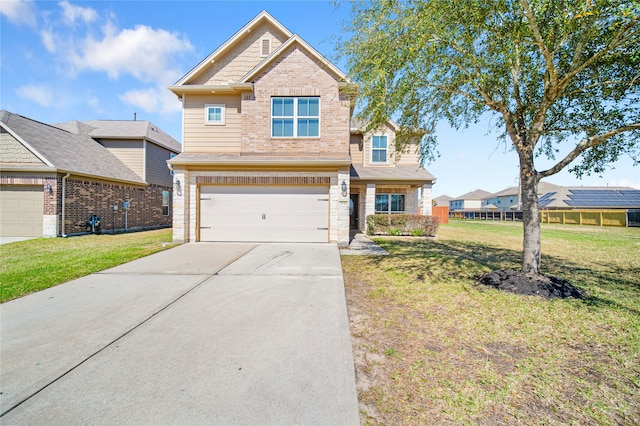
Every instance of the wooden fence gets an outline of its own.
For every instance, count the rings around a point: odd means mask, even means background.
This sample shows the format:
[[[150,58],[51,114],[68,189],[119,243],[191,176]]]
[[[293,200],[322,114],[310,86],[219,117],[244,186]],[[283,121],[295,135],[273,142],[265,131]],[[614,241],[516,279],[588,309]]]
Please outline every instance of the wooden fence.
[[[541,223],[572,224],[577,225],[612,226],[623,227],[627,227],[627,212],[623,210],[602,210],[598,211],[588,210],[546,210],[540,212]]]
[[[631,227],[640,227],[640,210],[544,210],[540,212],[540,223],[604,226]],[[478,211],[451,211],[448,217],[453,218],[479,220],[518,221],[522,220],[522,211]]]
[[[433,206],[432,209],[432,216],[434,216],[438,218],[439,222],[439,224],[448,224],[449,214],[449,207],[447,206]]]

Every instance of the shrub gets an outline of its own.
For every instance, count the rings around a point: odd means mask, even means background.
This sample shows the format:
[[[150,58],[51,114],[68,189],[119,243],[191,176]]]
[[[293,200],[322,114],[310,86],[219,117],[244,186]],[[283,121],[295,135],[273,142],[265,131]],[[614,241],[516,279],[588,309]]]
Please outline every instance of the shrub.
[[[438,226],[438,218],[433,216],[414,215],[406,214],[375,214],[367,216],[366,220],[367,228],[367,234],[372,235],[396,235],[419,236],[435,236]]]

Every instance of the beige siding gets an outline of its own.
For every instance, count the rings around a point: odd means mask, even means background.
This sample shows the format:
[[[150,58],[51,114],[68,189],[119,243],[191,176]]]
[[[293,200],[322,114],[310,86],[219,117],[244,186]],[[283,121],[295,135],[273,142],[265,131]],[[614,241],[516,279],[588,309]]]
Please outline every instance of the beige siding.
[[[99,142],[128,167],[132,170],[144,180],[144,157],[143,142],[140,140],[100,140]]]
[[[187,84],[225,85],[231,82],[236,82],[265,58],[261,54],[261,40],[268,37],[271,41],[271,52],[276,49],[287,39],[279,30],[269,23],[265,22],[249,32],[243,39],[239,41],[227,52]]]
[[[183,152],[228,153],[239,153],[241,148],[241,105],[240,95],[210,95],[206,96],[198,95],[185,95],[184,102],[184,129]],[[225,125],[205,125],[205,112],[203,107],[207,104],[225,104]]]
[[[0,162],[5,163],[18,163],[43,164],[43,162],[39,159],[10,134],[5,132],[3,128],[0,134]]]
[[[172,177],[166,161],[170,159],[171,151],[148,142],[146,144],[146,183],[170,187],[172,184]]]
[[[363,153],[362,138],[362,134],[350,135],[350,153],[351,159],[353,164],[359,165],[363,165]]]
[[[374,131],[368,132],[364,135],[364,150],[363,148],[364,162],[364,166],[385,167],[391,167],[395,165],[395,131],[391,126],[387,125],[382,128]],[[387,153],[387,163],[372,163],[372,136],[387,135],[387,144],[388,148]]]
[[[401,152],[396,152],[396,165],[411,166],[420,164],[420,157],[419,146],[415,143],[413,143],[407,147],[405,152],[399,153]]]

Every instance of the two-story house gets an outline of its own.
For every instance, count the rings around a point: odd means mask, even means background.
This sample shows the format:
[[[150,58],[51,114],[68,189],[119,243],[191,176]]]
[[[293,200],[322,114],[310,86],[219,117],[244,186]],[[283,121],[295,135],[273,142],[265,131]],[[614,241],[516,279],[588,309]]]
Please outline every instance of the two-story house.
[[[423,215],[430,213],[433,176],[420,167],[415,152],[402,156],[395,152],[395,128],[391,123],[387,128],[368,133],[350,123],[358,87],[345,74],[297,35],[293,34],[264,10],[169,89],[181,99],[183,107],[183,151],[169,162],[174,172],[174,241],[240,241],[335,242],[342,246],[348,245],[350,224],[364,230],[364,217],[375,212],[393,213],[398,212],[417,213],[421,203]]]
[[[71,121],[56,125],[50,125],[3,110],[0,114],[0,237],[54,237],[85,233],[90,230],[87,223],[92,215],[98,215],[103,231],[113,231],[167,227],[172,225],[171,209],[172,177],[166,166],[166,161],[180,152],[180,144],[151,122],[126,120],[108,121],[98,120],[85,122]]]
[[[483,205],[482,200],[485,199],[492,198],[492,194],[486,191],[479,189],[464,194],[458,197],[453,198],[449,202],[450,211],[463,210],[481,209]]]

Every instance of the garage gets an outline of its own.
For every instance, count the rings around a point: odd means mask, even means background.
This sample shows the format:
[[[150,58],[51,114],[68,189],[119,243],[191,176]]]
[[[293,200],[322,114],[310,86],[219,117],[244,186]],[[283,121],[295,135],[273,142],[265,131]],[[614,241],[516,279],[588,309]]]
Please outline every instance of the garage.
[[[5,237],[41,237],[43,234],[43,210],[44,198],[42,185],[38,186],[2,185],[0,188],[0,236]]]
[[[242,186],[202,185],[200,189],[199,215],[200,219],[200,241],[310,242],[320,242],[325,243],[329,241],[329,186]]]

